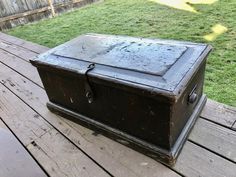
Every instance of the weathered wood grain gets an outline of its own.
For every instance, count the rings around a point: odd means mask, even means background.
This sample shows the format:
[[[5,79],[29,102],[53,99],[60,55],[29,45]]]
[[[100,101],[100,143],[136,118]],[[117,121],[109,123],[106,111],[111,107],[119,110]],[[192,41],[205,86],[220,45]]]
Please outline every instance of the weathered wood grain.
[[[47,6],[45,7],[41,7],[43,8],[28,11],[24,12],[20,12],[16,14],[13,14],[9,16],[3,17],[0,19],[0,23],[1,23],[12,20],[19,18],[27,17],[27,16],[35,14],[44,12],[50,9],[51,8]]]
[[[208,99],[207,104],[208,106],[204,108],[201,114],[201,118],[202,117],[209,120],[217,123],[224,126],[231,128],[236,120],[236,108],[232,107],[216,102],[212,100]]]
[[[97,1],[98,0],[75,0],[77,1],[71,0],[54,0],[53,6],[52,4],[48,4],[48,0],[36,0],[38,1],[30,0],[20,0],[14,1],[4,0],[0,0],[0,30],[3,30],[11,28],[20,25],[39,20],[53,16],[55,16],[51,14],[52,10],[50,9],[55,9],[55,12],[53,11],[53,14],[57,13],[61,13],[69,10],[73,8],[78,8]]]
[[[32,108],[36,110],[41,116],[49,122],[74,143],[108,171],[115,176],[178,176],[178,174],[157,162],[137,152],[101,135],[97,135],[92,131],[70,121],[57,116],[48,111],[45,105],[48,99],[44,90],[40,87],[3,64],[0,64],[0,81],[9,89]],[[190,136],[190,140],[186,143],[174,169],[185,176],[226,176],[233,177],[236,173],[236,167],[234,162],[235,158],[235,151],[231,149],[235,143],[234,132],[230,129],[234,125],[227,124],[227,120],[221,121],[219,115],[214,114],[213,118],[207,116],[211,114],[210,110],[215,110],[213,106],[208,107],[208,102],[202,114],[203,119],[200,118],[195,126],[193,131]],[[46,148],[37,140],[27,146],[29,149],[38,151],[35,147]],[[55,130],[53,129],[42,135],[44,143],[50,139],[50,133],[56,137]],[[15,62],[21,65],[24,61],[16,57]],[[225,140],[225,136],[230,132],[229,140]],[[47,157],[35,156],[46,161]],[[202,139],[203,135],[212,137],[210,138]],[[216,110],[220,114],[223,112],[223,116],[225,115],[224,111]],[[222,133],[223,133],[224,137],[216,137]],[[230,115],[228,119],[232,121],[232,115]],[[31,70],[33,76],[35,72]],[[204,118],[212,121],[211,123]],[[229,144],[229,147],[224,147]],[[231,152],[230,156],[228,152]]]
[[[236,162],[236,132],[227,128],[224,127],[211,122],[204,119],[199,119],[196,123],[191,133],[189,138],[190,140],[199,144],[216,153],[229,159],[234,162]]]
[[[150,170],[149,165],[153,166],[156,162],[152,162],[152,160],[147,157],[121,145],[119,145],[113,141],[101,135],[95,136],[92,131],[85,128],[66,119],[60,118],[60,123],[56,121],[59,119],[54,115],[48,112],[47,108],[45,106],[47,99],[46,94],[43,89],[38,87],[29,81],[26,83],[20,79],[18,74],[14,74],[12,70],[7,71],[0,66],[0,67],[3,72],[1,75],[7,74],[5,75],[11,76],[11,79],[6,80],[5,85],[14,92],[22,99],[30,105],[40,113],[44,118],[48,120],[56,127],[61,131],[83,150],[84,150],[92,157],[101,164],[109,170],[115,170],[113,169],[109,169],[108,165],[104,159],[100,159],[96,156],[105,157],[105,155],[110,155],[114,159],[119,159],[120,163],[136,172],[145,169],[137,166],[140,165],[146,164],[146,168],[149,167],[149,170],[146,170],[144,174],[157,174]],[[205,146],[200,140],[199,138],[196,138],[195,141],[203,146]],[[17,92],[16,88],[12,88],[10,83],[14,83],[20,92]],[[200,167],[195,174],[203,173]],[[97,150],[92,147],[91,143],[96,147],[101,148]],[[26,94],[31,90],[33,90],[31,95]],[[207,155],[205,157],[205,161],[209,160]],[[189,172],[185,168],[184,172]],[[189,175],[188,173],[184,173],[183,175]],[[195,127],[197,128],[201,128],[200,126]],[[138,162],[140,163],[134,163],[133,161]],[[115,172],[111,171],[112,175]],[[125,152],[123,148],[127,149]],[[105,153],[101,155],[102,151]],[[218,160],[222,159],[220,156]],[[26,92],[23,90],[28,90]],[[210,169],[213,171],[215,169]],[[2,77],[1,80],[4,80]],[[128,164],[132,163],[132,165]],[[198,137],[198,135],[195,136]],[[185,155],[188,156],[188,154]]]
[[[0,48],[0,53],[1,59],[0,57],[0,62],[8,66],[19,73],[20,73],[26,77],[30,79],[35,81],[39,86],[43,87],[43,85],[39,76],[37,72],[37,69],[33,67],[32,66],[29,62],[22,60],[18,57],[7,52],[1,49]]]
[[[1,83],[7,87],[35,110],[61,132],[80,148],[84,151],[108,171],[115,176],[121,176],[119,177],[128,176],[130,177],[135,176],[157,176],[159,173],[162,176],[180,176],[163,165],[133,150],[126,147],[103,136],[95,136],[94,132],[88,129],[69,121],[54,114],[49,111],[45,105],[48,100],[47,96],[44,90],[4,65],[0,64],[0,79]]]
[[[20,143],[11,132],[0,119],[0,171],[0,176],[3,177],[25,177],[29,176],[40,177],[48,177],[45,173],[39,166],[31,156]]]
[[[59,177],[59,176],[63,177],[70,176],[74,177],[78,176],[109,176],[105,171],[98,166],[89,158],[74,145],[70,142],[35,112],[1,84],[0,85],[0,116],[5,123],[12,129],[17,137],[38,161],[47,172],[51,176]]]
[[[0,86],[0,116],[3,121],[12,129],[20,140],[26,145],[31,143],[34,140],[41,136],[53,128],[46,122],[45,121],[41,121],[41,119],[38,119],[38,115],[30,110],[27,106],[23,105],[17,98],[17,97],[12,94],[10,94],[10,91],[5,88],[1,83]],[[19,137],[18,136],[22,136],[21,138]]]
[[[236,108],[231,107],[214,101],[209,99],[208,100],[207,104],[208,106],[204,108],[201,114],[202,117],[227,127],[233,127],[233,125],[236,120]],[[3,33],[0,33],[0,39],[4,40],[5,42],[6,43],[10,43],[9,42],[16,45],[22,46],[29,50],[35,49],[33,51],[36,53],[44,52],[48,50],[48,48],[29,42],[17,38],[12,36],[7,35]],[[30,54],[29,53],[28,55],[26,51],[24,52],[19,52],[21,57],[27,60],[31,57],[35,57],[33,53],[29,52]],[[14,54],[18,54],[12,50],[14,49],[9,49],[8,51]],[[21,49],[16,47],[15,46],[16,50],[20,50]],[[15,48],[12,45],[11,48]],[[34,77],[30,79],[34,80]],[[224,116],[221,115],[224,114]]]
[[[36,53],[28,50],[22,47],[18,46],[8,43],[5,42],[0,39],[0,49],[4,50],[6,52],[22,59],[29,62],[29,59],[31,59],[37,55]]]
[[[178,158],[177,162],[174,168],[176,170],[182,174],[185,174],[185,176],[192,177],[235,177],[236,171],[236,167],[235,163],[233,163],[220,157],[213,153],[194,144],[187,141],[183,148],[182,152]]]
[[[89,177],[93,176],[106,177],[111,175],[108,174],[99,167],[90,159],[74,145],[68,142],[68,140],[63,137],[59,132],[54,129],[43,135],[38,139],[26,146],[43,166],[45,162],[53,161],[53,164],[44,166],[46,171],[52,176],[58,177],[60,176],[71,177],[75,177],[79,176],[83,177],[85,176]]]
[[[35,0],[37,1],[29,0],[21,0],[13,1],[5,0],[1,0],[1,5],[3,10],[0,17],[3,17],[11,15],[28,11],[35,9],[36,9],[43,7],[48,6],[48,4],[47,0]],[[55,5],[60,3],[69,2],[71,1],[69,0],[55,0],[54,3]]]
[[[171,170],[165,169],[157,168],[160,164],[149,158],[135,151],[117,143],[108,138],[101,135],[94,135],[93,131],[92,131],[81,126],[68,120],[58,117],[47,110],[45,103],[47,100],[46,95],[43,90],[29,81],[23,81],[22,79],[16,78],[20,75],[11,73],[11,70],[7,71],[0,66],[0,68],[6,75],[10,76],[13,83],[15,82],[16,87],[12,87],[9,81],[5,82],[5,85],[14,92],[22,99],[35,109],[46,119],[56,127],[89,155],[95,159],[98,163],[102,165],[115,176],[121,176],[125,175],[122,173],[126,166],[126,169],[136,173],[140,176],[155,176],[159,174],[163,174],[163,176],[170,175]],[[188,176],[199,176],[197,175],[208,176],[215,175],[215,167],[219,167],[216,165],[223,163],[222,165],[225,166],[236,167],[231,162],[224,159],[204,149],[199,147],[198,151],[194,153],[195,149],[191,146],[187,146],[187,150],[183,150],[181,154],[184,161],[177,162],[177,166],[174,170],[180,171],[183,175]],[[204,162],[203,165],[211,161],[213,155],[214,165],[208,166],[208,170],[202,172],[202,168],[205,168],[197,159],[200,158]],[[233,170],[226,173],[228,176],[232,175]],[[204,152],[202,156],[196,157],[195,153],[200,154]],[[190,169],[194,167],[194,175]],[[32,89],[32,94],[27,94],[31,91]],[[4,74],[0,73],[0,77]],[[127,174],[127,170],[125,173]],[[37,94],[42,93],[39,95]]]
[[[20,39],[13,36],[8,35],[0,32],[0,39],[5,42],[8,43],[14,44],[14,45],[22,47],[28,50],[28,51],[32,51],[39,54],[40,53],[46,52],[48,49],[48,48],[41,45],[35,44],[31,42]]]

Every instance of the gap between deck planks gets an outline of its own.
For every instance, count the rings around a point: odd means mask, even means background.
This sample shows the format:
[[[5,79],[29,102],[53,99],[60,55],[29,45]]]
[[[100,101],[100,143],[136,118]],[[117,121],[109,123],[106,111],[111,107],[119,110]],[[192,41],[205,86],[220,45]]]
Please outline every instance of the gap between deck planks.
[[[32,176],[37,177],[48,177],[45,173],[25,149],[8,128],[3,122],[0,117],[0,171],[0,176],[3,177],[28,177]]]
[[[140,175],[136,172],[133,172],[132,169],[130,169],[122,164],[120,164],[113,160],[113,157],[108,156],[107,158],[105,154],[98,153],[98,157],[99,159],[104,161],[107,167],[114,169],[110,171],[114,172],[115,177],[116,176],[141,176],[149,175],[149,174],[147,170],[149,169],[147,167],[146,170],[142,170]],[[156,168],[152,170],[150,174],[152,173],[152,175],[156,175],[158,174],[162,176],[180,176],[169,169],[163,165],[158,163],[159,164],[153,166]],[[42,105],[38,108],[42,108],[45,114],[43,115],[47,116],[47,114],[51,115],[51,117],[58,119],[58,117],[53,114],[52,114],[45,109],[45,104],[40,104]],[[5,76],[12,76],[8,78],[10,78],[14,75],[18,77],[19,76],[21,76],[19,74],[8,68],[9,70],[13,73],[8,73],[0,69]],[[93,144],[91,144],[85,143],[85,149],[89,148],[92,152],[93,150]],[[69,133],[70,131],[70,126],[68,125],[67,127],[62,125],[63,128],[66,133]],[[8,79],[5,80],[13,87],[18,86],[18,84],[15,85],[15,84]],[[29,96],[33,93],[32,92],[28,92],[26,89],[23,94],[25,94]],[[22,77],[23,80],[20,80],[24,83],[28,83],[28,81],[26,78]],[[31,83],[30,87],[31,86],[32,86],[38,89],[40,88],[36,86],[37,85]],[[21,93],[22,90],[18,90],[16,89],[17,92]],[[45,92],[43,96],[45,99],[46,97]],[[59,125],[63,123],[59,122]],[[2,65],[3,66],[6,68],[7,68],[6,66]],[[37,102],[37,97],[36,100],[33,100]],[[36,107],[36,108],[38,112],[37,105]],[[76,141],[77,144],[80,142]],[[3,83],[3,78],[1,79]],[[34,88],[30,88],[33,90],[34,90]],[[81,145],[82,143],[84,141],[81,141]],[[95,154],[93,155],[97,155],[95,151]],[[98,150],[102,151],[101,149]]]
[[[12,69],[20,74],[22,74],[23,73],[26,78],[33,79],[34,83],[43,88],[43,85],[40,78],[39,77],[37,73],[37,69],[31,66],[31,64],[25,61],[21,60],[21,62],[19,63],[14,61],[18,61],[19,59],[19,58],[11,54],[6,52],[1,49],[0,48],[1,63],[2,63],[8,66]]]
[[[75,137],[78,130],[81,131],[81,128],[83,130],[83,127],[81,127],[78,125],[66,120],[62,119],[60,120],[64,121],[69,124],[69,126],[73,125],[76,132],[75,133]],[[110,141],[112,140],[106,139],[106,138],[102,136],[98,136],[97,138],[94,138],[91,140],[96,141],[100,138],[102,141],[106,140],[110,142],[106,145],[109,147],[112,143]],[[178,164],[176,167],[176,169],[182,173],[186,173],[186,169],[181,171],[181,170],[184,167],[179,167],[178,169]],[[42,109],[46,109],[46,107],[44,105],[47,99],[47,97],[44,101],[43,99],[40,107],[42,107]],[[188,144],[193,145],[189,147],[194,147],[196,146],[196,147],[201,149],[201,148],[195,145],[189,142]],[[90,136],[86,135],[83,136],[87,138]],[[16,91],[14,92],[18,95],[19,93]],[[71,138],[73,138],[73,136],[67,135]],[[26,98],[25,97],[26,103],[28,98]],[[85,133],[83,131],[82,130],[81,134]],[[180,164],[179,160],[178,159],[177,165],[178,163]],[[116,147],[114,147],[114,150],[116,150]],[[188,161],[187,161],[183,163],[188,163]],[[200,170],[201,170],[200,168],[199,168],[198,174]],[[232,171],[228,170],[231,172],[235,172],[231,170]],[[9,87],[11,88],[11,83]],[[64,126],[63,128],[62,126],[62,132],[63,130]],[[71,129],[67,129],[70,131],[71,131]],[[94,143],[100,143],[98,142],[100,141],[96,142]],[[14,79],[11,80],[14,82]],[[212,155],[215,157],[215,154]],[[184,156],[183,157],[188,157],[186,156],[188,155]],[[40,96],[37,98],[41,98]],[[44,112],[46,111],[48,110],[44,110]],[[117,144],[115,143],[113,142],[113,144]],[[181,155],[180,157],[179,159],[181,159]],[[133,158],[129,158],[130,160]],[[190,171],[188,173],[192,174],[190,172]],[[148,173],[144,173],[144,175],[146,174]],[[34,85],[33,83],[30,84]],[[92,135],[90,138],[93,137]],[[119,146],[123,147],[122,145]],[[103,148],[104,150],[104,147],[100,147]],[[66,131],[65,134],[67,134]],[[203,160],[205,158],[204,156]],[[125,159],[126,161],[128,160],[126,159]],[[192,168],[190,167],[189,167],[190,169]],[[214,169],[215,168],[211,169],[214,170]],[[197,174],[197,173],[195,174],[196,176]],[[35,93],[37,94],[36,91]],[[47,118],[48,120],[48,115]],[[208,150],[207,152],[209,153]],[[17,73],[16,75],[18,75]],[[25,85],[27,85],[26,83]],[[35,87],[37,87],[36,85]],[[85,136],[89,136],[87,137]],[[130,150],[129,148],[128,150]],[[145,159],[144,157],[143,159]],[[182,158],[184,159],[186,158]],[[215,164],[217,164],[216,162]],[[193,163],[192,165],[194,165]],[[230,164],[229,166],[231,166]],[[218,169],[220,169],[219,167]],[[38,88],[39,90],[39,87]],[[44,94],[45,96],[45,93]],[[224,160],[223,161],[224,163]],[[145,163],[146,165],[146,162]]]
[[[114,171],[114,175],[121,176],[127,176],[125,175],[132,176],[139,176],[136,172],[132,172],[132,171],[133,170],[126,167],[122,165],[124,164],[116,164],[116,162],[111,159],[114,157],[105,158],[106,156],[105,154],[101,156],[98,152],[99,158],[103,158],[100,160],[108,159],[104,161],[106,165],[106,166],[110,166],[110,164],[112,164],[114,165],[110,167],[115,169],[111,170]],[[156,175],[157,173],[162,176],[178,176],[178,175],[171,171],[166,167],[160,164],[156,164],[158,165],[155,165],[155,170],[150,172],[150,174]],[[13,47],[8,44],[7,46],[4,41],[4,52],[8,51],[8,52],[12,54],[7,54],[5,52],[5,56],[8,55],[9,55],[9,57],[13,58],[15,57],[11,55],[16,55],[20,52],[16,53],[17,49],[20,50],[21,48],[22,47],[18,46]],[[142,171],[140,176],[148,175],[149,173],[147,173],[148,167],[147,170],[143,170],[145,172],[144,174]],[[48,110],[45,109],[45,104],[41,104],[41,108],[43,105],[44,109],[44,113],[46,111],[47,114]],[[66,130],[66,131],[70,129],[70,128],[69,124],[68,127]],[[4,61],[7,61],[9,66],[9,63],[7,59]],[[45,96],[46,96],[44,93],[44,98],[47,99]],[[90,148],[91,151],[94,151],[92,150],[94,149]],[[30,66],[29,68],[33,67],[30,65],[29,65]],[[11,85],[14,85],[12,82]],[[56,115],[51,114],[54,116]],[[86,146],[85,150],[87,148]],[[93,154],[96,155],[98,154]],[[86,145],[88,145],[87,143]],[[15,50],[12,50],[13,49]],[[117,168],[118,167],[120,168]],[[165,170],[166,169],[168,170]]]
[[[20,39],[13,36],[10,36],[3,33],[0,33],[0,48],[6,52],[6,53],[3,54],[8,54],[12,57],[16,56],[28,62],[29,62],[29,59],[34,57],[38,54],[45,51],[49,50],[49,48]],[[201,117],[208,119],[227,127],[231,127],[231,128],[236,126],[236,115],[235,117],[236,112],[236,108],[231,107],[208,99],[208,109],[204,109],[201,115]],[[38,82],[41,87],[42,85],[41,80]],[[222,114],[224,114],[224,117],[222,117]],[[24,67],[27,68],[28,65]],[[31,68],[32,70],[32,67],[28,67]]]
[[[92,131],[82,127],[75,130],[71,128],[70,122],[63,119],[55,115],[48,111],[45,105],[42,101],[42,99],[46,101],[47,97],[44,90],[39,87],[17,73],[0,63],[0,77],[1,83],[11,90],[12,92],[17,94],[17,96],[23,100],[35,110],[48,121],[60,130],[65,136],[69,136],[71,140],[98,162],[102,165],[108,170],[115,176],[146,176],[155,176],[158,174],[162,176],[180,176],[175,173],[163,165],[159,163],[152,161],[150,162],[151,164],[147,166],[146,163],[150,163],[148,161],[144,163],[144,167],[137,171],[137,165],[139,166],[143,159],[140,157],[140,163],[133,163],[131,160],[127,166],[123,160],[121,164],[119,159],[114,159],[114,156],[106,153],[107,149],[104,149],[103,141],[99,141],[100,144],[92,143],[88,140],[86,136],[94,136]],[[34,122],[34,115],[24,121],[30,122],[28,121]],[[129,149],[125,147],[123,151],[129,155]],[[71,158],[65,155],[64,158],[67,158],[67,162]],[[152,170],[149,170],[150,166],[154,166]],[[115,154],[120,153],[114,149]],[[8,122],[9,125],[12,122]],[[31,125],[26,125],[29,127]],[[118,146],[116,144],[114,147]],[[113,153],[112,151],[108,153]],[[133,159],[136,155],[135,153]],[[77,131],[81,131],[81,133]],[[122,145],[119,146],[123,147]]]
[[[233,127],[236,121],[236,108],[234,107],[229,106],[221,103],[216,102],[212,100],[208,99],[207,105],[207,109],[204,109],[202,113],[201,112],[201,117],[209,120],[213,122],[226,127],[231,128]]]
[[[78,149],[76,147],[49,124],[40,116],[18,98],[4,86],[0,83],[0,116],[1,118],[15,134],[22,143],[41,165],[50,176],[73,176],[75,177],[79,175],[82,176],[109,176],[106,172],[94,163],[94,162]]]
[[[83,149],[93,158],[101,164],[106,168],[110,170],[109,164],[110,160],[106,162],[103,158],[110,154],[114,157],[113,158],[117,159],[126,166],[130,166],[129,162],[133,164],[130,165],[136,166],[137,169],[134,168],[134,171],[142,167],[137,168],[139,164],[148,164],[147,167],[152,166],[158,164],[158,163],[148,158],[141,155],[141,157],[137,158],[137,152],[131,152],[133,151],[121,145],[119,145],[111,140],[100,135],[94,138],[93,132],[74,123],[62,118],[59,118],[55,115],[49,112],[48,111],[45,105],[47,98],[44,90],[23,78],[24,77],[20,78],[19,74],[15,73],[4,65],[0,65],[1,73],[1,80],[3,80],[4,75],[10,76],[7,80],[3,82],[5,86],[6,86],[18,95],[22,99],[33,108],[37,110],[39,114],[40,114],[52,123],[56,127],[72,140],[75,143],[79,144],[78,146]],[[204,172],[202,172],[202,168],[201,163],[197,164],[197,159],[203,159],[203,161],[211,163],[211,159],[208,157],[202,156],[201,153],[196,156],[196,153],[191,159],[188,154],[183,151],[180,156],[176,164],[180,163],[183,166],[177,166],[175,167],[177,171],[182,170],[181,172],[188,177],[191,173],[191,166],[187,167],[183,167],[190,162],[188,161],[194,161],[190,164],[196,167],[197,172],[194,176],[201,174],[204,176]],[[229,169],[227,173],[232,176],[233,170],[232,172],[233,167],[230,162],[229,165],[227,161],[223,160],[224,164],[221,164],[221,158],[216,157],[215,155],[207,151],[213,158],[216,164],[220,164],[217,168],[212,164],[208,168],[208,173],[213,175],[215,168],[222,169],[222,166],[230,166],[231,170]],[[203,130],[202,134],[205,136],[210,133],[207,128],[203,128],[197,123],[194,129],[202,131]],[[221,146],[222,151],[224,151],[226,146],[223,146],[226,144],[221,144],[222,140],[221,138],[215,140],[214,144],[222,145]],[[141,175],[149,174],[155,176],[161,171],[166,171],[158,169],[154,174],[150,169]],[[195,135],[193,137],[193,141],[197,141],[201,140],[202,136]],[[100,152],[96,152],[96,151],[92,144],[97,147]],[[210,146],[213,144],[206,140],[205,142]],[[189,147],[196,146],[189,142]],[[138,158],[140,163],[134,164],[132,163],[137,161]],[[233,143],[229,148],[236,146]],[[116,165],[115,167],[119,170],[119,166]],[[100,156],[104,157],[101,159],[99,159]],[[30,90],[35,91],[31,93]],[[206,120],[199,120],[207,122]],[[121,175],[114,175],[117,176],[123,176]],[[198,147],[197,149],[203,149]],[[186,151],[190,151],[188,148]],[[101,153],[105,153],[102,156]]]
[[[40,45],[38,45],[38,44],[23,40],[24,39],[17,38],[13,36],[8,35],[0,32],[0,38],[1,40],[6,42],[9,43],[16,45],[16,46],[20,46],[30,51],[34,52],[38,54],[42,53],[48,50],[48,48],[44,46]]]
[[[7,53],[11,54],[25,61],[29,62],[29,59],[34,57],[36,53],[28,50],[20,46],[16,46],[12,45],[11,44],[4,41],[0,40],[0,48]]]
[[[26,77],[31,76],[31,80],[36,82],[39,86],[43,87],[43,85],[37,73],[36,68],[32,68],[31,64],[28,64],[29,60],[29,59],[34,57],[41,51],[46,51],[50,49],[45,47],[37,44],[34,44],[30,42],[22,40],[12,36],[9,36],[3,33],[0,33],[0,47],[2,55],[7,58],[9,57],[12,60],[4,62],[9,66],[12,66],[12,68],[20,73],[21,73],[22,69],[20,68],[19,67],[17,71],[16,67],[12,62],[14,63],[15,57],[18,59],[17,55],[21,55],[21,59],[27,61],[27,65],[26,63],[21,63],[21,65],[23,65],[26,70],[29,70],[29,73],[24,73]],[[236,108],[232,107],[216,102],[212,100],[208,99],[207,108],[209,109],[204,109],[201,115],[201,117],[209,120],[219,124],[226,127],[232,128],[236,126]],[[38,47],[31,47],[32,45],[36,45]],[[11,42],[15,42],[17,44],[12,44]],[[5,41],[9,38],[9,41]],[[18,52],[20,51],[25,51],[23,52]],[[30,49],[33,48],[34,50]],[[39,49],[42,48],[42,50]],[[224,114],[224,116],[221,115]]]

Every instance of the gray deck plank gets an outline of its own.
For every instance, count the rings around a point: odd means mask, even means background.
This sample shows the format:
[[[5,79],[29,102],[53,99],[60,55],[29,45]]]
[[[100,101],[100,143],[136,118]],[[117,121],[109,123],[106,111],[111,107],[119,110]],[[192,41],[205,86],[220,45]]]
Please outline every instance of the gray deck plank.
[[[120,166],[123,166],[121,171],[125,169],[124,167],[129,168],[125,170],[133,171],[143,176],[148,174],[148,176],[160,174],[167,174],[168,172],[173,173],[173,172],[163,166],[159,163],[139,153],[101,135],[97,136],[94,136],[92,131],[68,120],[64,119],[53,114],[48,111],[45,104],[48,100],[44,90],[33,83],[24,79],[20,75],[3,65],[0,65],[0,69],[3,73],[0,73],[0,79],[4,84],[6,86],[34,109],[60,131],[69,138],[89,155],[94,158],[94,159],[111,173],[116,176],[121,176],[125,175],[120,172]],[[184,150],[181,153],[182,158],[186,160],[183,161],[177,161],[178,164],[176,170],[187,176],[191,175],[196,176],[200,175],[205,176],[210,176],[209,174],[214,175],[215,172],[214,165],[208,167],[208,171],[202,171],[202,168],[198,161],[194,161],[195,156],[195,152],[189,153],[190,149]],[[200,158],[207,163],[213,156],[216,164],[222,164],[217,161],[222,161],[223,165],[232,167],[235,165],[221,157],[217,157],[211,152],[207,151],[209,155],[205,152],[206,150],[200,147],[196,150],[200,151],[199,148],[206,153],[202,156],[196,158]],[[189,168],[188,163],[191,163],[191,167],[197,166],[193,175]],[[226,173],[228,176],[232,176],[232,170]],[[203,146],[206,146],[197,141],[202,139],[193,139]],[[111,162],[117,165],[111,166],[107,165]],[[191,146],[187,146],[193,150],[197,149]],[[201,128],[197,123],[195,128]],[[10,76],[7,79],[3,75]],[[198,137],[200,136],[196,135],[194,136]],[[216,142],[220,144],[220,141]],[[117,172],[113,169],[117,169]]]
[[[66,138],[34,111],[30,107],[24,103],[15,95],[1,84],[0,85],[0,117],[8,126],[22,143],[34,157],[49,175],[53,177],[65,177],[69,176],[73,177],[82,176],[99,176],[103,177],[106,176],[110,176],[101,168],[88,157]]]
[[[192,177],[235,177],[236,171],[236,167],[235,163],[233,163],[225,159],[224,159],[217,155],[208,151],[208,150],[201,148],[201,147],[189,142],[187,142],[183,148],[183,150],[178,159],[176,164],[174,168],[179,172],[182,174],[188,174],[185,176]]]
[[[103,136],[102,135],[102,139],[98,136],[94,136],[93,131],[76,124],[73,125],[73,123],[50,112],[45,105],[48,100],[45,90],[41,88],[35,84],[4,65],[0,63],[0,82],[10,89],[14,93],[35,110],[43,117],[61,132],[66,136],[74,143],[108,171],[115,176],[119,177],[128,176],[130,177],[135,176],[170,176],[170,177],[179,176],[178,174],[161,164],[137,152],[130,149]],[[111,142],[107,144],[103,143],[107,140]]]
[[[45,173],[39,166],[31,156],[20,143],[11,132],[0,119],[0,171],[0,176],[3,177],[28,177],[32,176],[37,177],[48,177]]]
[[[204,108],[201,114],[201,118],[202,117],[209,120],[219,124],[227,127],[232,128],[233,125],[236,120],[236,108],[230,106],[208,99],[207,104],[208,106]]]
[[[232,130],[219,125],[211,122],[204,119],[199,119],[196,123],[189,137],[190,140],[205,147],[210,150],[236,163],[236,132]]]
[[[1,49],[7,52],[8,53],[18,57],[24,60],[29,62],[29,58],[30,59],[36,55],[38,54],[34,52],[24,48],[23,47],[14,45],[15,44],[8,43],[5,41],[0,39],[0,49]]]
[[[0,49],[0,54],[1,58],[0,62],[8,66],[19,73],[20,73],[26,77],[34,81],[40,86],[43,87],[43,85],[39,76],[37,72],[37,69],[33,67],[32,66],[30,63],[20,59],[20,58],[17,57]],[[20,60],[22,61],[19,61]]]
[[[17,60],[24,58],[27,62],[31,58],[38,55],[37,54],[36,52],[34,56],[32,52],[31,51],[28,55],[24,48],[23,52],[19,52],[20,48],[16,46],[15,47],[16,49],[13,50],[14,46],[11,43],[11,49],[7,49],[10,51],[8,52],[14,52],[14,50],[19,51],[14,54],[20,53],[21,54],[21,58],[18,57],[12,54],[5,51],[7,47],[3,50],[0,44],[0,53],[2,57],[1,62],[17,71],[23,75],[31,80],[36,82],[37,83],[42,87],[43,87],[43,85],[39,76],[37,72],[36,73],[36,68],[32,67],[31,63],[25,62],[20,62]],[[207,104],[208,106],[204,108],[201,114],[201,117],[217,123],[230,128],[233,128],[233,125],[236,121],[236,108],[231,107],[214,101],[209,99],[208,98]],[[17,66],[18,63],[22,63],[18,65]],[[15,40],[18,38],[14,39]]]

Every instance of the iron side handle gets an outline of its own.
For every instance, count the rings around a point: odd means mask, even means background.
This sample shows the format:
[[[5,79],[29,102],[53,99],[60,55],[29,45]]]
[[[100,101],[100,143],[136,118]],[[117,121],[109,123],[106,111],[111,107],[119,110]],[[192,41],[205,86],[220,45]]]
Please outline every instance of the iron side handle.
[[[194,86],[193,90],[191,92],[188,97],[188,103],[191,104],[195,103],[196,102],[198,98],[198,94],[196,92],[197,85],[195,86]]]

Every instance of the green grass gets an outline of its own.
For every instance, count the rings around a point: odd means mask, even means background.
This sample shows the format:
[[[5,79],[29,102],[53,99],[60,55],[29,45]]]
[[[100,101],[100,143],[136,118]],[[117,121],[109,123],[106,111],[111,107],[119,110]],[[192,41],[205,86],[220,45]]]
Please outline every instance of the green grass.
[[[211,99],[231,105],[236,106],[236,0],[221,0],[209,5],[204,4],[192,5],[199,13],[194,13],[169,7],[153,2],[146,0],[107,0],[98,4],[94,4],[78,10],[61,15],[53,19],[49,19],[15,28],[6,33],[31,41],[50,47],[54,47],[79,35],[90,32],[113,34],[118,34],[134,36],[161,38],[184,40],[198,42],[208,42],[214,47],[214,51],[210,55],[207,64],[205,83],[205,92]],[[210,42],[206,41],[203,36],[211,33],[212,29],[210,29],[217,24],[227,27],[228,31],[218,36],[214,41]]]

